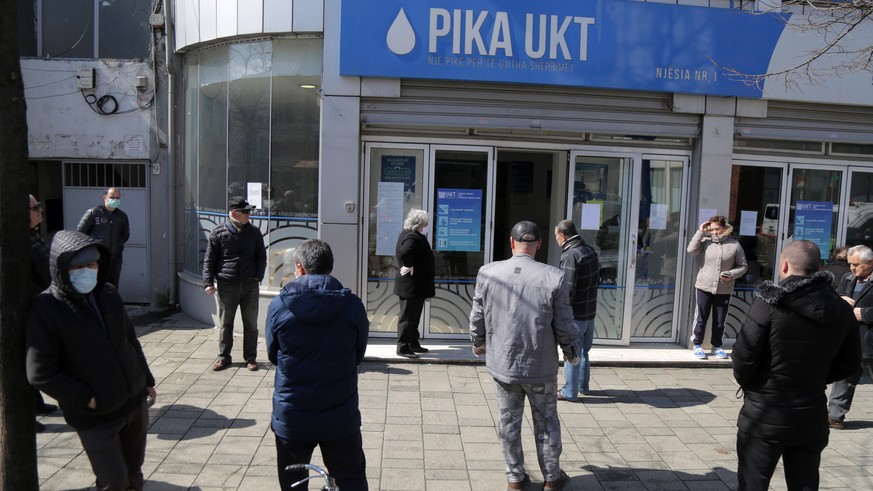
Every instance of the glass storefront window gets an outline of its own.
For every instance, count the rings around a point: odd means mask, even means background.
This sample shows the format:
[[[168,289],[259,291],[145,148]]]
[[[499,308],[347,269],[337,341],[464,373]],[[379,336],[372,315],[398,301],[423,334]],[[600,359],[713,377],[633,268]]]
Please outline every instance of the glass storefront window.
[[[268,249],[268,268],[263,287],[279,288],[294,278],[290,252],[300,241],[317,236],[320,107],[317,88],[321,85],[322,39],[308,38],[235,43],[188,54],[185,58],[185,147],[186,188],[183,192],[185,199],[185,270],[199,276],[208,237],[212,229],[226,221],[226,203],[230,196],[241,195],[257,206],[251,220],[264,234]]]

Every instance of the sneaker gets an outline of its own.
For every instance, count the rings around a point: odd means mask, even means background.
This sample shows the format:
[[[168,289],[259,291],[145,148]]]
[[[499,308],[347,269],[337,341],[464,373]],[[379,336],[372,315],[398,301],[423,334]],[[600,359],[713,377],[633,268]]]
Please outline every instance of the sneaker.
[[[543,490],[546,491],[557,491],[563,488],[563,487],[569,479],[569,476],[561,469],[558,479],[554,481],[547,481],[544,483]]]
[[[722,359],[727,359],[728,357],[727,353],[720,347],[713,347],[711,351],[712,355]]]
[[[702,360],[707,359],[707,356],[703,349],[701,345],[694,345],[693,351],[693,355],[698,359]]]
[[[213,371],[220,371],[225,369],[229,367],[231,363],[229,360],[222,358],[218,358],[212,365],[212,367],[211,367]]]
[[[843,430],[845,429],[845,425],[844,420],[837,420],[829,418],[828,419],[828,424],[829,428],[839,430]]]

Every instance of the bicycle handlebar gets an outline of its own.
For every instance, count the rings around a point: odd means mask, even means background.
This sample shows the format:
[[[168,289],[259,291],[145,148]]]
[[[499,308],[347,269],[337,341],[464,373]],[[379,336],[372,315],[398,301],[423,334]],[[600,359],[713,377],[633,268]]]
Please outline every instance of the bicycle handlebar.
[[[312,470],[316,472],[324,478],[326,483],[322,490],[327,491],[335,491],[338,489],[333,478],[324,470],[317,466],[309,464],[293,464],[285,467],[285,472],[294,472],[306,470]],[[295,487],[310,480],[316,476],[309,476],[304,479],[293,484],[292,487]]]

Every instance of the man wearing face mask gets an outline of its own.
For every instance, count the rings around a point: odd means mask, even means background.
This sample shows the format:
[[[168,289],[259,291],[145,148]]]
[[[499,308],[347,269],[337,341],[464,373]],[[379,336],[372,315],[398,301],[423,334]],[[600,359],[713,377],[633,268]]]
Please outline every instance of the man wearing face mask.
[[[50,253],[51,286],[32,299],[26,330],[26,369],[29,383],[57,400],[67,423],[76,430],[97,479],[97,490],[143,489],[142,465],[144,461],[148,423],[147,398],[156,399],[155,382],[122,301],[114,286],[107,282],[109,252],[102,244],[79,232],[61,231],[54,236]]]
[[[105,190],[103,197],[103,204],[86,211],[77,226],[77,230],[99,241],[109,250],[110,256],[108,263],[108,276],[107,281],[118,288],[123,261],[122,256],[125,244],[128,240],[130,235],[130,229],[128,217],[119,207],[121,202],[121,193],[118,188],[110,187]]]
[[[243,355],[247,370],[258,371],[257,356],[259,285],[264,276],[266,267],[266,251],[261,231],[250,223],[250,214],[255,207],[251,205],[241,196],[234,196],[228,200],[229,220],[213,230],[210,236],[203,264],[203,284],[205,292],[210,295],[218,294],[218,313],[221,326],[218,357],[211,367],[215,372],[230,367],[233,342],[233,330],[236,311],[240,308],[243,325]]]

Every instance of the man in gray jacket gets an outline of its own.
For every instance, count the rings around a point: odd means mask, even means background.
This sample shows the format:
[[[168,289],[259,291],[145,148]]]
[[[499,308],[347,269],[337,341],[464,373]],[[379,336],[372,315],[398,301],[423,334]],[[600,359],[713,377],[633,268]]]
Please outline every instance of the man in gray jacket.
[[[520,439],[525,397],[529,398],[534,425],[535,442],[545,483],[544,490],[559,490],[569,478],[561,469],[559,460],[562,449],[560,425],[557,412],[557,348],[559,344],[565,360],[578,365],[580,348],[573,321],[573,312],[569,302],[569,288],[560,269],[537,262],[533,257],[541,245],[541,234],[537,224],[524,220],[513,227],[510,240],[513,256],[509,259],[488,264],[479,269],[470,317],[470,329],[474,355],[486,355],[486,368],[494,379],[499,411],[498,433],[506,463],[507,489],[520,490],[530,479],[525,471],[523,451]]]

